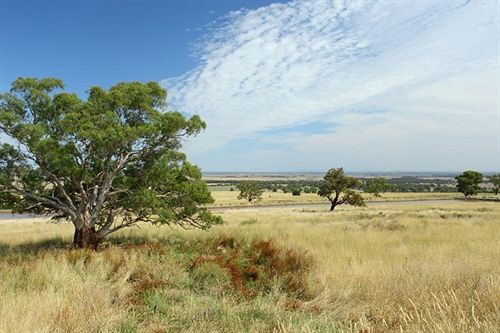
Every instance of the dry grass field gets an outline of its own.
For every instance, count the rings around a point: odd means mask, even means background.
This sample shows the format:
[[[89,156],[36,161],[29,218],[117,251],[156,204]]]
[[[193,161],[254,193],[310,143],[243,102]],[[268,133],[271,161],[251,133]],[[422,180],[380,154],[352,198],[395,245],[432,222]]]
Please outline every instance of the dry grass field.
[[[68,224],[54,224],[38,220],[0,220],[0,332],[497,332],[500,326],[500,204],[489,202],[431,201],[427,203],[381,203],[363,208],[340,207],[334,214],[313,206],[255,208],[220,211],[226,223],[207,232],[173,230],[148,226],[126,230],[112,238],[97,252],[68,250],[65,246],[70,241],[72,229]]]
[[[294,196],[290,193],[276,192],[271,192],[267,191],[263,193],[262,200],[249,204],[248,201],[236,199],[239,193],[238,191],[213,191],[212,194],[215,200],[214,206],[237,206],[260,205],[296,204],[297,203],[328,203],[327,199],[319,196],[315,193],[303,193],[299,196]],[[380,197],[376,197],[371,194],[365,193],[362,194],[365,200],[372,201],[405,200],[433,200],[462,198],[464,196],[459,193],[447,193],[429,192],[427,193],[383,193]],[[482,198],[487,196],[487,194],[482,194],[477,197]]]

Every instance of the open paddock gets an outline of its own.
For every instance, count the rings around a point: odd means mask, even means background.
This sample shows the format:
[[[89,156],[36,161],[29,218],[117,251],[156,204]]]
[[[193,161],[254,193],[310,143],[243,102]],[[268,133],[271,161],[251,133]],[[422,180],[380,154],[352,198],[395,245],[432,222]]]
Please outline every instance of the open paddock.
[[[430,201],[425,203],[379,203],[363,208],[341,207],[332,215],[322,206],[263,207],[220,210],[225,223],[207,232],[174,230],[146,225],[125,230],[108,240],[98,252],[67,250],[66,245],[72,238],[72,227],[67,223],[55,224],[39,219],[1,220],[0,229],[0,332],[171,332],[401,332],[431,331],[454,332],[472,331],[496,332],[500,326],[500,204],[492,202]],[[248,267],[253,257],[252,252],[269,255],[269,260]],[[281,262],[281,275],[273,275],[266,262]],[[301,288],[293,289],[288,281],[293,281]]]

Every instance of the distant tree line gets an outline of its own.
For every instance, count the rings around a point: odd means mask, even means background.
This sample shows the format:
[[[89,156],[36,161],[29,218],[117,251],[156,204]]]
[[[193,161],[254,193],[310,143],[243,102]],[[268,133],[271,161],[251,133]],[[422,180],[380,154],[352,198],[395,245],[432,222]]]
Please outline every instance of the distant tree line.
[[[430,178],[425,178],[413,176],[407,176],[391,178],[376,177],[374,178],[360,177],[353,189],[367,193],[371,193],[378,198],[385,192],[407,192],[405,193],[431,192],[446,193],[467,191],[467,196],[473,195],[469,186],[466,191],[463,184],[463,174],[454,179]],[[212,186],[229,186],[233,190],[240,187],[242,183],[246,183],[251,182],[262,191],[289,193],[294,196],[299,196],[303,193],[318,193],[326,180],[315,179],[299,180],[276,180],[254,181],[229,180],[215,181],[208,181],[207,183]],[[465,171],[465,179],[475,176],[474,182],[479,181],[472,192],[490,192],[498,194],[500,189],[500,175],[493,175],[485,177],[480,173],[480,181],[478,175],[470,173],[474,171]],[[489,188],[485,187],[483,183],[491,183]]]
[[[431,192],[446,193],[457,192],[456,184],[456,180],[451,179],[429,178],[423,178],[412,176],[406,176],[395,178],[384,178],[380,177],[372,178],[367,178],[363,177],[357,178],[360,182],[356,189],[368,193],[373,193],[376,197],[385,192],[415,193],[422,192]],[[282,180],[256,181],[264,191],[289,193],[293,195],[300,195],[303,193],[317,193],[324,181],[317,179],[311,179],[307,180]],[[490,189],[483,187],[482,192],[489,192],[498,193],[499,189],[500,175],[495,175],[484,178],[484,182],[489,182],[494,186]],[[206,181],[211,186],[218,186],[231,187],[235,190],[240,183],[246,181],[234,180],[223,180],[221,181]]]

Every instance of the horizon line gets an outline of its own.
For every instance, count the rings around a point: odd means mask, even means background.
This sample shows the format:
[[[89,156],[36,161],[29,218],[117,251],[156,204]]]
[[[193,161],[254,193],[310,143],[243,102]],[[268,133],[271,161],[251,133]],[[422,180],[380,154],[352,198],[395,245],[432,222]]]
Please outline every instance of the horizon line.
[[[282,171],[248,171],[250,170],[242,171],[222,171],[206,170],[202,170],[202,173],[207,174],[269,174],[323,174],[328,170],[317,171],[319,170],[314,170]],[[359,170],[349,171],[344,168],[347,173],[370,173],[385,174],[394,173],[405,174],[403,173],[414,174],[459,174],[465,171],[472,170],[474,169],[469,169],[458,171],[454,170],[444,171],[432,171],[426,170],[422,171],[414,170],[391,170],[387,171],[381,170]],[[490,170],[486,171],[482,170],[473,170],[481,173],[490,174],[500,173],[500,171],[496,171]]]

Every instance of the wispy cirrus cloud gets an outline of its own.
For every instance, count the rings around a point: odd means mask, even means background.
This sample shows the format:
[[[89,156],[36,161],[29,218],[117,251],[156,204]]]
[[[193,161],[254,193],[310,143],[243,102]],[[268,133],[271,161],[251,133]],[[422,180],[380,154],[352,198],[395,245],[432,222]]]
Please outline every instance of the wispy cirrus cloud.
[[[170,93],[169,103],[173,108],[188,113],[199,113],[208,124],[208,130],[188,146],[189,152],[202,167],[213,170],[290,170],[321,169],[340,164],[359,170],[373,169],[440,170],[474,167],[482,169],[500,169],[498,109],[498,14],[496,1],[372,1],[326,1],[296,1],[229,13],[207,37],[198,53],[199,66],[181,77],[163,80]]]

